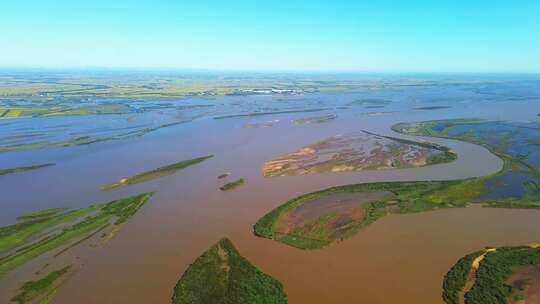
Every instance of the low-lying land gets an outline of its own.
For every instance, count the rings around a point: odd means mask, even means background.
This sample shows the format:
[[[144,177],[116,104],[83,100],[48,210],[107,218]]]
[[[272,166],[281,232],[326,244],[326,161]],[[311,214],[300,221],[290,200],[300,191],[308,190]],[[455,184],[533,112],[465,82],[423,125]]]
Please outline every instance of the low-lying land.
[[[314,109],[310,109],[288,110],[281,111],[261,112],[256,112],[244,114],[234,114],[230,115],[218,116],[214,117],[214,119],[225,119],[243,117],[252,117],[270,115],[284,114],[295,113],[316,112],[328,110],[328,108],[316,108]]]
[[[195,165],[213,157],[213,155],[209,155],[207,156],[201,157],[183,161],[165,166],[149,171],[145,172],[132,176],[120,179],[119,181],[103,186],[101,190],[109,190],[140,183],[159,178],[171,175],[190,166]]]
[[[56,291],[56,289],[62,282],[66,275],[71,269],[72,265],[68,265],[59,270],[53,271],[48,274],[44,277],[38,280],[33,281],[29,281],[23,284],[18,294],[11,299],[11,301],[20,304],[32,303],[39,299],[39,304],[43,303],[45,304],[50,303]]]
[[[443,286],[443,300],[448,304],[483,304],[538,303],[540,299],[540,248],[532,246],[511,247],[491,248],[468,255],[458,261],[445,276]]]
[[[0,118],[38,117],[57,116],[77,116],[90,115],[113,114],[123,114],[132,113],[137,110],[124,104],[106,104],[71,107],[70,106],[53,104],[54,105],[17,106],[11,107],[0,107]]]
[[[253,265],[238,252],[230,240],[223,238],[195,260],[184,273],[174,289],[172,304],[205,304],[209,303],[240,304],[262,303],[273,304],[287,303],[287,297],[280,282],[267,275]]]
[[[19,294],[14,297],[13,301],[20,303],[32,302],[49,298],[58,285],[55,281],[71,268],[64,261],[56,258],[84,242],[104,243],[114,237],[126,221],[137,213],[148,201],[154,193],[144,193],[130,197],[111,201],[107,203],[101,203],[78,209],[55,208],[23,214],[20,218],[21,222],[8,226],[0,227],[0,279],[7,274],[32,261],[32,266],[36,271],[17,276],[17,280],[22,284]],[[62,270],[44,275],[41,274],[41,270],[50,265]],[[76,259],[70,263],[77,263]],[[101,232],[101,236],[96,235]]]
[[[405,134],[437,137],[461,140],[478,144],[485,147],[504,160],[504,167],[502,171],[484,180],[484,186],[487,192],[480,198],[494,207],[512,207],[535,208],[540,207],[540,123],[525,123],[513,122],[485,121],[474,119],[454,119],[450,120],[431,121],[415,123],[403,123],[392,126],[393,130]]]
[[[529,157],[538,153],[540,148],[537,143],[540,133],[537,124],[519,124],[484,122],[476,120],[453,120],[394,125],[393,129],[406,134],[436,136],[465,140],[484,145],[503,159],[505,163],[502,171],[489,176],[453,181],[374,183],[341,186],[303,195],[291,200],[267,214],[255,224],[254,231],[256,235],[276,240],[301,249],[315,249],[324,247],[336,241],[345,239],[355,234],[363,227],[389,213],[405,213],[452,207],[463,207],[470,203],[481,203],[490,207],[540,208],[539,168]],[[294,157],[302,159],[304,154],[313,152],[308,151]],[[278,170],[290,170],[290,165]],[[267,172],[281,172],[274,169]]]
[[[277,122],[278,124],[279,120],[273,120],[271,121],[270,121],[262,123],[250,123],[243,125],[243,127],[248,129],[261,128],[266,128],[273,127]]]
[[[328,122],[336,119],[338,115],[330,114],[328,115],[321,116],[302,118],[294,119],[292,122],[297,125],[320,123]]]
[[[451,108],[448,106],[425,106],[421,107],[416,107],[413,109],[418,110],[434,110],[447,109]]]
[[[55,165],[54,163],[48,163],[46,164],[35,165],[29,166],[24,166],[12,168],[2,169],[0,169],[0,175],[4,175],[16,173],[21,172],[29,171],[37,169]]]
[[[387,99],[371,98],[372,99],[367,98],[369,99],[362,99],[354,100],[347,105],[351,106],[358,105],[368,107],[372,107],[374,106],[379,107],[383,107],[391,103],[392,103],[392,101]]]
[[[424,142],[419,142],[375,134],[365,131],[357,133],[334,136],[272,160],[265,162],[263,169],[263,176],[280,176],[301,175],[315,173],[372,170],[403,168],[412,168],[452,161],[456,159],[456,154],[446,147]]]
[[[390,182],[349,185],[329,188],[324,190],[303,195],[289,201],[262,217],[254,226],[255,235],[276,240],[301,249],[318,249],[326,246],[334,242],[346,239],[354,235],[362,228],[390,213],[406,213],[452,207],[462,207],[478,196],[479,192],[472,180],[467,180],[466,185],[459,181],[431,182]]]
[[[243,178],[241,178],[232,182],[229,182],[220,187],[220,190],[225,191],[227,191],[232,190],[241,186],[244,185],[245,181]]]

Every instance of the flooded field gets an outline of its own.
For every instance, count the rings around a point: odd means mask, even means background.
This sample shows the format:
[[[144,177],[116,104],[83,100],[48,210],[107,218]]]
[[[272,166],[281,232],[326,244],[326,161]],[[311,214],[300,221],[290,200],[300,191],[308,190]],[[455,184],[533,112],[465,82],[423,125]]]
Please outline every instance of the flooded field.
[[[540,119],[531,109],[538,108],[540,92],[535,82],[527,86],[512,83],[500,84],[384,88],[332,93],[306,93],[296,96],[285,95],[193,97],[168,102],[157,109],[102,115],[0,119],[0,168],[26,167],[38,164],[56,164],[30,171],[0,175],[1,203],[0,226],[14,224],[18,216],[27,212],[59,207],[84,208],[96,202],[105,202],[147,192],[155,192],[151,200],[132,217],[105,247],[83,243],[68,253],[81,265],[58,290],[54,303],[124,303],[170,303],[174,287],[182,274],[195,259],[223,237],[230,239],[240,254],[267,274],[281,282],[291,303],[395,303],[428,304],[441,303],[443,274],[463,255],[488,246],[515,246],[540,240],[540,210],[466,207],[407,214],[389,214],[348,239],[316,251],[306,251],[253,235],[253,226],[263,215],[287,201],[303,194],[339,185],[384,181],[453,180],[494,174],[503,168],[503,160],[480,145],[449,139],[397,134],[390,129],[395,123],[460,118],[479,118],[494,121],[537,123]],[[362,130],[381,135],[432,143],[448,147],[459,156],[455,161],[412,168],[321,173],[298,176],[264,177],[262,171],[265,161],[340,134],[352,134]],[[206,155],[215,156],[180,171],[108,191],[99,191],[103,186],[141,173]],[[25,276],[34,271],[35,264],[29,263],[0,279],[0,302],[4,302]],[[534,142],[526,147],[508,145],[508,152],[527,158],[527,162],[536,164],[538,153],[522,154],[539,138],[530,131],[522,134]],[[230,182],[243,177],[245,184],[230,191],[220,191],[222,174],[231,175]],[[324,115],[334,118],[323,123],[294,124],[295,120]],[[72,141],[87,136],[98,141],[81,144]],[[502,176],[489,187],[509,183]],[[392,115],[375,115],[373,106],[381,107],[378,111]],[[207,107],[180,108],[185,105],[212,105]]]

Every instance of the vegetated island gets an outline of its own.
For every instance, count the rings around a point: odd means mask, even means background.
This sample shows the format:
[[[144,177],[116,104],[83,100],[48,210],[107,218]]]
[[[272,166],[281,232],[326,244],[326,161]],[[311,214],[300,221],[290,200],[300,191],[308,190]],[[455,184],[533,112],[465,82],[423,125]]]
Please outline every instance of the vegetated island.
[[[103,186],[100,190],[109,190],[144,182],[162,177],[171,175],[175,173],[180,170],[184,169],[188,167],[202,162],[208,159],[213,157],[213,155],[205,156],[183,161],[165,166],[149,171],[145,172],[132,176],[120,179],[119,181]]]
[[[477,190],[468,184],[472,181],[468,180],[463,183],[459,181],[405,182],[390,182],[358,184],[334,187],[300,196],[289,201],[259,219],[254,226],[254,233],[258,236],[276,240],[291,246],[303,249],[320,249],[334,242],[344,240],[354,235],[362,228],[391,213],[407,213],[453,207],[463,207],[477,195]]]
[[[69,265],[57,270],[51,272],[42,278],[34,281],[25,282],[20,289],[18,294],[10,300],[18,304],[35,303],[37,299],[39,304],[50,304],[57,289],[62,284],[73,265]]]
[[[8,273],[15,270],[31,261],[35,263],[32,267],[38,271],[29,271],[17,277],[20,282],[20,289],[12,300],[18,303],[31,303],[49,300],[53,296],[61,281],[59,277],[64,277],[66,273],[77,268],[72,265],[80,262],[76,259],[57,259],[58,256],[65,254],[71,249],[85,242],[90,242],[94,244],[104,243],[112,239],[126,222],[130,218],[149,201],[153,194],[149,192],[125,198],[111,201],[107,203],[100,203],[78,209],[55,208],[27,213],[19,217],[20,222],[12,225],[0,227],[0,279]],[[43,274],[44,269],[52,268],[57,270]]]
[[[415,107],[414,110],[435,110],[448,109],[452,107],[448,106],[424,106],[422,107]]]
[[[392,101],[387,99],[375,98],[364,98],[366,99],[362,99],[354,100],[347,105],[351,106],[360,105],[360,106],[371,107],[375,106],[378,107],[383,107],[391,103],[392,103]]]
[[[447,147],[431,143],[408,140],[394,137],[380,135],[365,131],[355,133],[333,136],[298,150],[264,163],[262,171],[264,176],[289,176],[328,172],[334,172],[389,169],[414,168],[435,164],[451,162],[457,158],[456,154]]]
[[[44,164],[34,165],[28,166],[24,166],[12,168],[2,169],[0,169],[0,176],[3,175],[11,174],[15,173],[28,171],[55,165],[54,163],[48,163]]]
[[[453,207],[463,207],[471,203],[481,203],[487,207],[540,208],[540,197],[538,155],[540,148],[536,143],[540,137],[538,126],[534,124],[489,122],[474,120],[453,120],[394,125],[393,129],[407,134],[424,135],[442,134],[441,137],[455,138],[483,144],[503,159],[505,163],[502,170],[489,176],[452,181],[394,182],[358,184],[335,187],[303,195],[289,201],[262,217],[254,226],[254,233],[258,236],[269,238],[302,249],[316,249],[324,247],[334,242],[346,239],[355,234],[363,227],[390,213],[406,213]]]
[[[336,119],[338,115],[330,114],[328,115],[327,115],[312,117],[303,118],[293,119],[292,122],[297,125],[310,124],[319,123],[323,123],[331,121]]]
[[[443,283],[443,299],[446,304],[497,304],[540,303],[540,249],[538,244],[532,244],[527,246],[511,247],[489,248],[467,255],[459,260],[446,274]]]
[[[199,257],[188,268],[175,286],[172,299],[172,304],[203,304],[212,303],[235,304],[269,303],[276,304],[286,304],[288,300],[281,283],[258,269],[239,253],[230,240],[224,238],[211,247]]]
[[[244,114],[238,114],[219,116],[214,117],[214,119],[224,119],[242,117],[253,117],[258,116],[273,115],[282,114],[295,113],[316,112],[322,111],[329,110],[328,108],[317,108],[313,109],[309,109],[289,110],[280,111],[264,112],[256,112]]]
[[[239,179],[232,182],[229,182],[220,187],[220,190],[223,191],[227,191],[232,190],[241,186],[245,184],[245,180],[242,178]]]

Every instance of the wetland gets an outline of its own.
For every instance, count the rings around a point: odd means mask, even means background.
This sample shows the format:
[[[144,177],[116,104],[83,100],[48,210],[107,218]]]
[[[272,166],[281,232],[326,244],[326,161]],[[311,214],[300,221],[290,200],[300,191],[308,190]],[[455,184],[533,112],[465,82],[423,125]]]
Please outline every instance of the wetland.
[[[539,156],[537,111],[540,80],[486,76],[404,77],[387,76],[383,85],[379,78],[366,76],[348,80],[307,79],[300,75],[297,81],[255,78],[234,81],[209,79],[188,82],[171,76],[69,78],[59,75],[2,75],[0,133],[0,167],[11,171],[1,176],[0,251],[0,303],[70,303],[84,301],[91,303],[184,303],[188,298],[199,304],[218,298],[228,303],[253,302],[251,290],[262,295],[262,303],[331,303],[342,302],[435,304],[478,293],[470,279],[472,262],[488,248],[498,248],[478,263],[479,269],[498,269],[519,254],[519,261],[527,260],[540,231]],[[537,297],[538,265],[533,262],[512,268],[491,290],[496,293],[500,286],[511,286],[508,304]],[[445,281],[451,268],[457,280]],[[41,169],[39,164],[55,164]]]

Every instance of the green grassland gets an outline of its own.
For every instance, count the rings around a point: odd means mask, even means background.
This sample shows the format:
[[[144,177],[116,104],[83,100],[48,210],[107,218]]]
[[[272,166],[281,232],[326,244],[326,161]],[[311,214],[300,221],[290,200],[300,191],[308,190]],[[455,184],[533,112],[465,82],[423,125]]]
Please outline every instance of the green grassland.
[[[227,183],[220,187],[220,190],[225,191],[227,191],[232,190],[241,186],[244,185],[245,182],[244,179],[239,179],[232,182]]]
[[[29,171],[37,169],[55,165],[54,163],[48,163],[46,164],[35,165],[29,166],[24,166],[12,168],[2,169],[0,169],[0,176],[3,175],[11,174],[21,172]]]
[[[72,210],[43,218],[39,218],[8,226],[0,227],[0,254],[4,254],[0,258],[0,276],[52,250],[73,246],[73,242],[78,244],[77,240],[83,239],[108,226],[117,226],[123,224],[141,208],[152,197],[153,193],[143,193],[138,195],[101,204],[97,204],[84,208]]]
[[[190,166],[195,165],[213,157],[213,155],[209,155],[207,156],[201,157],[183,161],[165,166],[149,171],[145,172],[132,176],[124,178],[116,182],[103,186],[101,190],[109,190],[140,183],[159,178],[171,175]]]
[[[234,304],[279,304],[288,302],[281,283],[259,270],[238,252],[230,240],[224,238],[211,247],[199,257],[188,268],[175,286],[172,299],[172,304],[206,304],[211,303]]]

